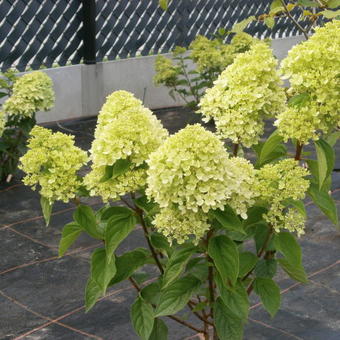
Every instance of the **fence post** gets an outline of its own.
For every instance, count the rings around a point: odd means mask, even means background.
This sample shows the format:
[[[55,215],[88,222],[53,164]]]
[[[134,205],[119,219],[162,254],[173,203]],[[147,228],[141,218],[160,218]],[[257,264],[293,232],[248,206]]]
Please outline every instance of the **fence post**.
[[[84,64],[96,64],[96,4],[95,0],[82,0],[83,11],[83,54]]]

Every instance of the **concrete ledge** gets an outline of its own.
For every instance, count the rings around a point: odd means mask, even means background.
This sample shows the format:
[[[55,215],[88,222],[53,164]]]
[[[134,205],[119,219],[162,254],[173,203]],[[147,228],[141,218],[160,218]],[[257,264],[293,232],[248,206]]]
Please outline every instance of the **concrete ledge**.
[[[132,92],[139,98],[144,101],[144,106],[154,109],[184,105],[181,100],[174,101],[169,95],[166,87],[157,87],[153,84],[155,56],[146,56],[99,63],[94,65],[76,65],[43,70],[53,79],[56,96],[56,103],[54,108],[50,112],[37,114],[38,122],[48,122],[90,116],[96,115],[99,111],[104,102],[107,95],[117,90],[126,90]],[[289,49],[294,45],[302,40],[302,37],[292,37],[294,38],[275,39],[272,43],[274,53],[280,60],[286,56]]]

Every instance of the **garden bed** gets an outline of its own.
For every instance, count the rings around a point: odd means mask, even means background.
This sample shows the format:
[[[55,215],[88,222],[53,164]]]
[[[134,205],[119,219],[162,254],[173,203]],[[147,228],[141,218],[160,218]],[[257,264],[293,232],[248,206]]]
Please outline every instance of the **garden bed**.
[[[85,314],[83,306],[84,299],[83,294],[89,271],[89,259],[92,249],[98,246],[98,242],[82,235],[65,257],[58,258],[57,248],[63,226],[71,220],[72,213],[75,208],[72,204],[55,204],[50,227],[46,229],[41,213],[38,194],[21,184],[19,177],[0,188],[0,236],[2,243],[0,254],[0,302],[1,308],[0,339],[124,339],[138,339],[130,323],[129,316],[129,308],[136,294],[125,282],[109,290],[107,294],[89,313]],[[310,282],[306,285],[295,283],[279,271],[279,284],[282,290],[282,306],[275,319],[271,319],[256,299],[253,298],[249,321],[245,332],[245,339],[253,340],[262,339],[293,339],[334,340],[340,338],[340,234],[314,204],[307,202],[308,218],[306,234],[300,239],[304,256],[304,263]],[[75,135],[77,144],[85,150],[89,149],[93,136],[96,118],[66,122],[48,127]],[[159,110],[156,113],[171,134],[189,123],[199,122],[199,116],[191,113],[185,108]],[[120,252],[144,245],[141,231],[135,230],[122,244]],[[169,340],[198,338],[194,333],[184,329],[171,322]],[[333,195],[338,206],[340,205],[340,172],[333,172]],[[101,206],[99,199],[92,198],[88,201],[96,208]],[[337,149],[339,155],[340,147],[338,142]],[[340,167],[338,159],[336,168]],[[154,274],[150,272],[150,280]]]

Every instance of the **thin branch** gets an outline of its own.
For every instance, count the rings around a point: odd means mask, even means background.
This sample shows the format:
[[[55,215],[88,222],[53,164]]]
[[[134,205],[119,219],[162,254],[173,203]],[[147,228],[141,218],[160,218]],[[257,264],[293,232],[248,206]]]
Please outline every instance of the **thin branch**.
[[[239,143],[235,143],[234,145],[233,143],[233,156],[236,157],[237,157],[239,148]]]
[[[301,156],[303,147],[303,144],[298,141],[297,142],[296,149],[295,160],[301,160]]]
[[[280,0],[282,5],[284,8],[287,15],[293,22],[298,29],[302,32],[306,39],[307,40],[309,39],[308,35],[306,31],[298,22],[291,14],[287,7],[287,6],[284,0]]]
[[[134,209],[134,207],[126,200],[122,197],[120,195],[120,200],[127,206],[131,209],[135,210]]]

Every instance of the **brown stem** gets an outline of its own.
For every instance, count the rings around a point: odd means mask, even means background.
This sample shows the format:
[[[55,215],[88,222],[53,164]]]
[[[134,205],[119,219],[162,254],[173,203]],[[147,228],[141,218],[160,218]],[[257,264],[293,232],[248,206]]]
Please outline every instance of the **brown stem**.
[[[194,312],[193,309],[194,309],[191,304],[192,302],[189,301],[188,304],[188,306],[195,316],[199,319],[205,323],[209,324],[209,325],[213,326],[214,325],[210,322],[197,312]]]
[[[205,335],[205,330],[203,330],[199,329],[187,322],[175,316],[169,316],[171,315],[167,316],[167,317],[189,328],[197,332],[198,333],[204,333]],[[129,277],[129,280],[133,287],[139,292],[141,291],[141,289],[136,281],[131,277]],[[155,307],[154,305],[151,306]]]
[[[306,39],[307,40],[309,39],[308,35],[306,31],[298,22],[291,14],[287,7],[287,6],[284,0],[281,0],[282,5],[284,8],[287,15],[292,21],[297,28],[302,32]]]
[[[296,151],[295,156],[295,160],[301,160],[301,155],[303,147],[303,144],[298,141],[297,140]]]
[[[235,143],[234,145],[233,143],[233,156],[236,157],[237,157],[238,152],[239,148],[239,143]]]
[[[128,208],[129,206],[129,208],[134,210],[134,207],[126,200],[122,197],[120,197],[120,199]]]

